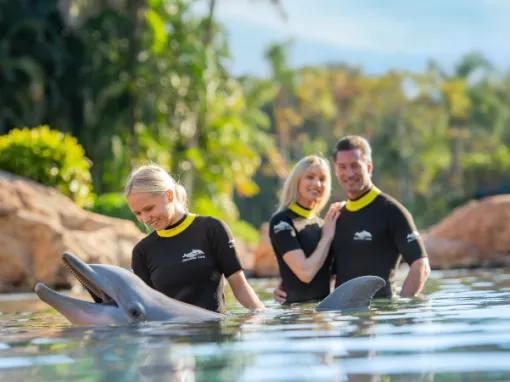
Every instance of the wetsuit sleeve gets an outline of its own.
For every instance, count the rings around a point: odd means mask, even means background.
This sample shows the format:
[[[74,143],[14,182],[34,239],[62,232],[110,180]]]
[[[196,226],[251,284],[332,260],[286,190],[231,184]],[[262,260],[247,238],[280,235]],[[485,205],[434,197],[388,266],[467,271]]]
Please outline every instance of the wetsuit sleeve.
[[[228,277],[234,273],[242,269],[238,254],[235,245],[235,240],[228,226],[219,220],[212,219],[211,233],[209,237],[218,268],[225,277]]]
[[[427,256],[423,241],[414,223],[412,216],[404,206],[396,204],[392,205],[389,213],[391,234],[395,244],[406,262],[410,265],[416,260]]]
[[[276,216],[271,219],[269,229],[269,234],[271,243],[274,251],[277,256],[282,257],[286,253],[290,251],[303,248],[297,238],[297,233],[294,227],[291,223],[290,219],[286,219],[285,217],[280,217]]]
[[[132,254],[132,269],[135,274],[142,279],[145,283],[151,287],[153,287],[152,281],[150,276],[150,272],[148,267],[146,261],[143,251],[139,242],[133,249]]]

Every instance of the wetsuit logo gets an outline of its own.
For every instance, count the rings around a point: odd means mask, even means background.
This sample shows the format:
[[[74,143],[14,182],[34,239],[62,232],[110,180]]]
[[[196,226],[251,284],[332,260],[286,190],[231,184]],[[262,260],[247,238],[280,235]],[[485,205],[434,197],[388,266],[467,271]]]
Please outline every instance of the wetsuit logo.
[[[358,241],[372,241],[372,234],[369,232],[365,230],[364,230],[360,232],[356,232],[354,235],[353,240]]]
[[[236,240],[232,239],[228,241],[228,247],[230,248],[234,248],[235,246],[235,241]]]
[[[182,261],[183,263],[188,261],[200,259],[204,259],[205,258],[205,254],[202,250],[198,249],[194,249],[188,253],[183,254],[182,257]]]
[[[407,238],[407,243],[409,243],[417,240],[419,236],[419,232],[415,231],[414,231],[407,235],[406,240]]]
[[[274,224],[273,230],[275,234],[276,234],[282,231],[288,230],[292,231],[292,227],[289,223],[284,221],[280,221],[280,222],[275,225]]]

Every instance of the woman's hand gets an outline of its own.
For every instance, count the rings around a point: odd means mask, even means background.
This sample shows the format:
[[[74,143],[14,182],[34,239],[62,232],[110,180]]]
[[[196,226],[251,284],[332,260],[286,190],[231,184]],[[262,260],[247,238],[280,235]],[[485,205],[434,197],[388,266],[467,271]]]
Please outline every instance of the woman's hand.
[[[345,204],[345,202],[335,202],[337,203],[332,203],[324,218],[324,223],[322,229],[322,236],[331,241],[333,238],[335,232],[336,224],[338,217],[340,216],[341,210]]]

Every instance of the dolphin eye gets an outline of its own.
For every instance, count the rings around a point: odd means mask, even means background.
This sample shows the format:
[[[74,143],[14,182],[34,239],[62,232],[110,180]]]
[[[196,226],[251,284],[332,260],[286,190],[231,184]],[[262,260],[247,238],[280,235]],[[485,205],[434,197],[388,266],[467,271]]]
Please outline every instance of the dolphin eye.
[[[144,319],[145,313],[145,312],[142,306],[138,303],[133,303],[128,306],[127,311],[128,314],[131,319],[135,321],[139,321]]]

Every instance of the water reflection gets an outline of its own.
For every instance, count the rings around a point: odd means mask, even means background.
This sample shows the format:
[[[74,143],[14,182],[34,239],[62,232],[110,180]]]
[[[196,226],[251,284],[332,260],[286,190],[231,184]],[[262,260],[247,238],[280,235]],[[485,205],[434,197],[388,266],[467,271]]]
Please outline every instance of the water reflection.
[[[408,300],[375,300],[370,310],[345,314],[334,312],[315,313],[312,305],[281,307],[266,300],[272,308],[260,314],[248,314],[236,306],[230,306],[232,314],[222,322],[183,324],[152,322],[129,326],[85,327],[71,327],[65,319],[53,311],[30,300],[0,299],[0,375],[7,380],[20,380],[145,381],[360,381],[510,380],[510,331],[510,277],[503,270],[434,273],[425,298]],[[266,280],[256,286],[266,292],[270,289]]]

